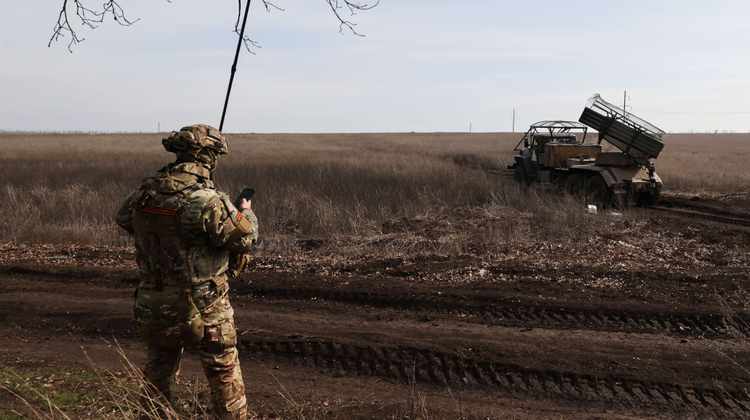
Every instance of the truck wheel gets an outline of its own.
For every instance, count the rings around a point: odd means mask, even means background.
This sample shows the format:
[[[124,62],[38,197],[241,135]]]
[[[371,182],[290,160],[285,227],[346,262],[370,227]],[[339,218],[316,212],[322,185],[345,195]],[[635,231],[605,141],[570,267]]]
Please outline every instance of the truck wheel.
[[[525,168],[523,165],[519,165],[514,171],[514,178],[518,183],[524,187],[528,187],[531,183]]]
[[[578,174],[573,174],[568,176],[565,183],[566,192],[572,196],[582,196],[584,191],[584,180],[582,176]]]
[[[612,195],[611,191],[604,180],[601,175],[597,174],[589,178],[586,184],[586,188],[585,188],[587,200],[590,203],[601,207],[608,206],[612,200]]]
[[[660,197],[660,193],[661,187],[657,186],[652,192],[642,192],[638,194],[637,201],[637,205],[640,207],[644,207],[649,208],[654,206],[658,201]]]

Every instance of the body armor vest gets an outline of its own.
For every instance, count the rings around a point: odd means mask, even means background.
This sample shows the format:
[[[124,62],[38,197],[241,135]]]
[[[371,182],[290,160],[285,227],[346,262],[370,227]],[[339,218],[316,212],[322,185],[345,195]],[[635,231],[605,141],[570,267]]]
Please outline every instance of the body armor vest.
[[[132,223],[137,251],[137,260],[143,285],[159,288],[166,286],[195,286],[212,280],[220,286],[227,270],[229,253],[226,249],[209,246],[209,240],[204,233],[195,231],[195,225],[200,223],[200,216],[203,206],[189,196],[199,190],[213,189],[213,183],[205,178],[201,179],[194,173],[203,168],[190,164],[184,164],[144,181],[142,194],[133,204]],[[186,225],[193,226],[193,230],[187,229]]]
[[[141,280],[147,283],[153,283],[158,290],[165,284],[176,286],[190,285],[190,271],[188,256],[191,247],[187,240],[181,235],[179,221],[182,208],[186,201],[186,195],[185,190],[169,195],[164,195],[148,189],[133,206],[132,224],[138,247],[139,265],[143,276]]]
[[[195,275],[193,268],[197,249],[206,248],[205,239],[190,233],[181,226],[181,219],[190,194],[205,187],[194,173],[178,171],[170,174],[169,167],[162,173],[144,181],[143,192],[132,205],[132,223],[137,251],[137,260],[140,270],[141,283],[136,295],[135,312],[139,331],[145,341],[158,347],[180,347],[199,342],[204,335],[205,328],[200,312],[194,301],[194,286],[207,280]],[[183,165],[180,169],[189,169],[193,167]]]

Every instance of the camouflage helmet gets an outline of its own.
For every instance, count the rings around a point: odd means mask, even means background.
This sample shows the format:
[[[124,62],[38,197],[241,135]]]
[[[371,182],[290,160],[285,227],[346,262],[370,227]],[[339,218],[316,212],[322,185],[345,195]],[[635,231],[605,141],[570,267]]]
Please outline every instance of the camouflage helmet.
[[[219,155],[228,153],[228,146],[225,136],[215,128],[211,126],[203,124],[197,124],[189,126],[183,127],[179,132],[173,131],[169,137],[162,140],[162,144],[168,152],[175,153],[179,155],[186,154],[196,156],[203,150],[207,148],[214,151]]]

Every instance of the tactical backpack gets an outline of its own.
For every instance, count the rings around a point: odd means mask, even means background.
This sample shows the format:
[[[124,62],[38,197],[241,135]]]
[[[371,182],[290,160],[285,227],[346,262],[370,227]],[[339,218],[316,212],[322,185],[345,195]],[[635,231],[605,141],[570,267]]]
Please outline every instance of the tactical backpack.
[[[195,185],[180,185],[180,179],[173,177],[160,178],[161,183],[171,183],[168,189],[179,191],[161,194],[153,188],[158,186],[145,184],[146,188],[138,200],[132,204],[132,224],[135,234],[143,235],[142,246],[149,248],[144,250],[148,255],[149,273],[157,273],[147,280],[156,286],[152,290],[136,290],[135,315],[140,335],[148,344],[159,347],[182,347],[200,342],[204,335],[204,324],[200,312],[193,301],[192,292],[192,284],[187,280],[189,267],[176,267],[185,271],[182,284],[165,284],[161,275],[166,275],[174,260],[169,254],[179,244],[184,242],[179,223],[179,216],[189,194],[196,189]]]

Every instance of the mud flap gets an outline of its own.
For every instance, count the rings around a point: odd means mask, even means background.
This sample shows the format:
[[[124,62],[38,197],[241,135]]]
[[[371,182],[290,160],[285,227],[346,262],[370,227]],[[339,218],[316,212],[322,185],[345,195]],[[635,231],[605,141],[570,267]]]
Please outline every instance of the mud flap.
[[[522,158],[523,163],[526,170],[527,175],[531,180],[535,179],[537,174],[537,170],[535,166],[529,158]]]

